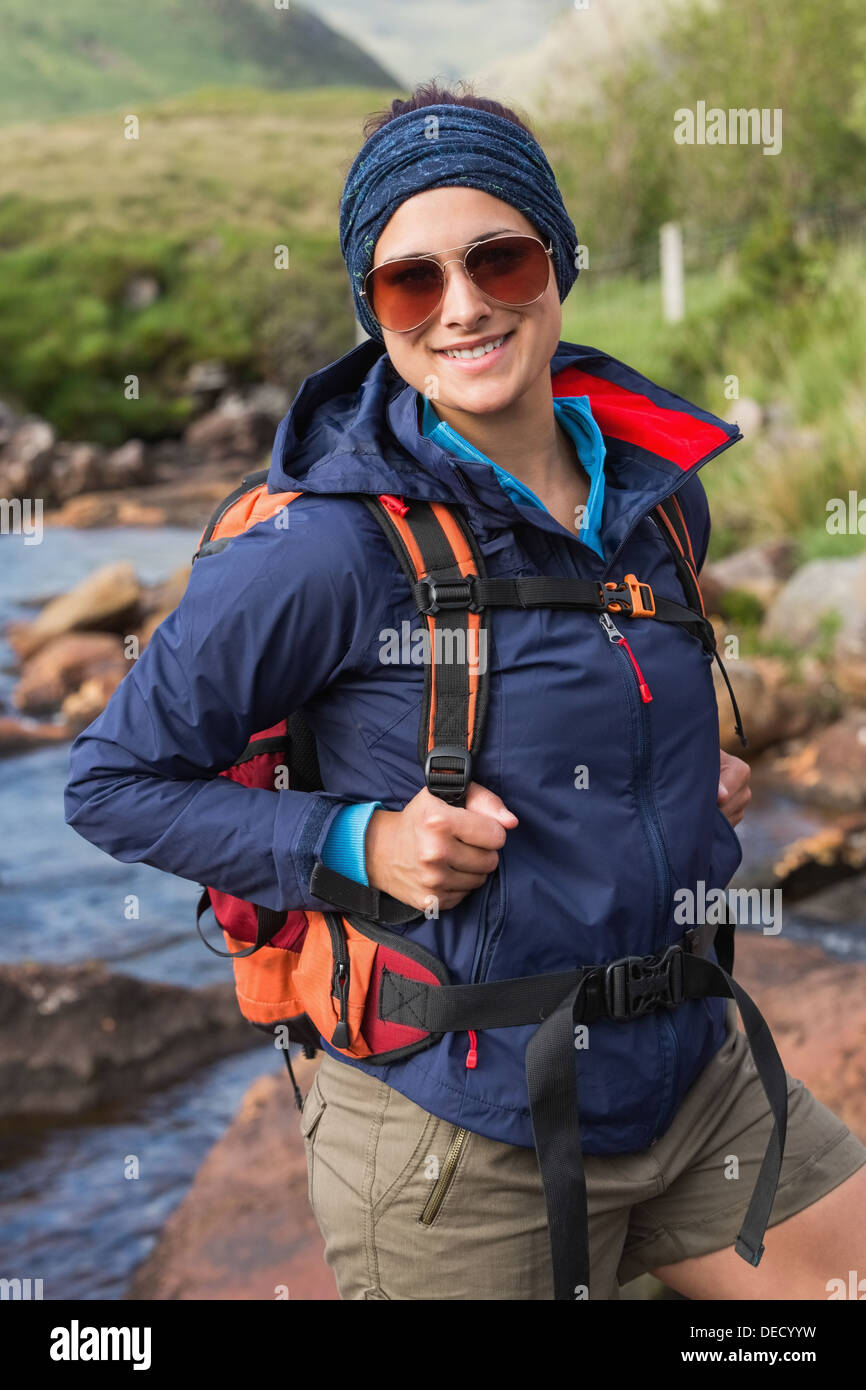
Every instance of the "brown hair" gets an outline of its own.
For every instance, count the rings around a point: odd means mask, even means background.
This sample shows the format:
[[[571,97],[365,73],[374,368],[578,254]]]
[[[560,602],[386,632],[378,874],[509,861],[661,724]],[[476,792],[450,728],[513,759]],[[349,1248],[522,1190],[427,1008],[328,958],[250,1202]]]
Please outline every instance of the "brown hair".
[[[365,141],[382,127],[402,114],[434,105],[456,105],[482,110],[509,120],[534,136],[530,126],[511,109],[492,99],[475,95],[466,81],[459,81],[456,86],[468,90],[459,92],[449,87],[440,87],[435,78],[417,85],[408,99],[395,98],[385,110],[373,113],[365,120],[363,127]]]

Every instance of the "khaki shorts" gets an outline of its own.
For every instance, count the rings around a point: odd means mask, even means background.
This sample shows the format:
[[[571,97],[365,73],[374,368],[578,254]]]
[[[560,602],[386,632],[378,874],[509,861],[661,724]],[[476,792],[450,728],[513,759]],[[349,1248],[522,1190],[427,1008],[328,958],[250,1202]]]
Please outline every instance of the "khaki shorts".
[[[553,1292],[545,1202],[535,1151],[465,1132],[427,1112],[383,1082],[325,1055],[306,1100],[300,1122],[307,1154],[310,1200],[342,1299],[551,1300]],[[619,1286],[658,1266],[732,1246],[745,1215],[772,1126],[772,1117],[732,1000],[728,1002],[728,1038],[687,1094],[668,1131],[642,1153],[585,1157],[589,1218],[591,1298],[617,1299]],[[786,1219],[823,1196],[866,1163],[866,1147],[798,1079],[788,1076],[789,1109],[785,1153],[770,1225]]]

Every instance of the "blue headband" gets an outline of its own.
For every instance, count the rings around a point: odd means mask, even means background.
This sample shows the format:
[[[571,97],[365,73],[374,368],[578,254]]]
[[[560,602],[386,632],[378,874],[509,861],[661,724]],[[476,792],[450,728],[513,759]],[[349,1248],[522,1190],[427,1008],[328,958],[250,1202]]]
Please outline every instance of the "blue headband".
[[[508,119],[483,110],[442,103],[402,114],[378,129],[362,146],[346,177],[340,208],[340,246],[349,274],[358,319],[370,336],[384,342],[382,331],[360,294],[365,276],[371,268],[377,239],[397,208],[410,197],[427,189],[446,186],[467,186],[485,191],[518,209],[550,242],[560,301],[564,300],[577,278],[578,237],[545,154],[531,134]]]

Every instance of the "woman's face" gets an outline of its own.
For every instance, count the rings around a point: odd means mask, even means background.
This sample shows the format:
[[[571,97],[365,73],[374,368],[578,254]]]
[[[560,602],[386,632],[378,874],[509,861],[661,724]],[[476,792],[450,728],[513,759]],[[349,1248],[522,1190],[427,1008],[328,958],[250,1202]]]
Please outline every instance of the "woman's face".
[[[511,205],[483,191],[459,186],[425,190],[402,203],[383,230],[375,247],[373,265],[402,256],[432,252],[445,268],[446,285],[443,299],[430,318],[419,327],[401,334],[382,329],[388,356],[399,375],[418,391],[446,408],[481,414],[501,411],[523,396],[544,373],[549,379],[549,363],[561,337],[561,306],[551,260],[547,286],[540,300],[523,307],[500,305],[485,297],[453,257],[463,255],[469,244],[491,233],[508,231],[536,236],[548,244],[536,227]],[[504,345],[486,356],[469,361],[445,357],[443,349],[474,345],[506,335]]]

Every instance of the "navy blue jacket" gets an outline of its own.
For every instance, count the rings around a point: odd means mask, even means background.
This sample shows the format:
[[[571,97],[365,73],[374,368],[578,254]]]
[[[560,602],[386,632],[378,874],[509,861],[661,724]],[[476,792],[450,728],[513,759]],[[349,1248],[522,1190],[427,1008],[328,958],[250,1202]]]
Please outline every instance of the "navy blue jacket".
[[[104,711],[72,744],[65,817],[77,831],[120,861],[145,863],[275,909],[329,907],[308,888],[332,820],[343,805],[377,800],[398,811],[424,786],[416,749],[424,667],[382,663],[383,632],[421,624],[405,578],[379,525],[353,493],[381,493],[460,504],[474,530],[490,576],[553,575],[599,578],[635,573],[663,596],[686,602],[672,558],[648,512],[676,490],[701,566],[711,523],[698,468],[742,437],[736,427],[694,406],[601,351],[560,341],[550,367],[558,394],[588,394],[606,446],[603,560],[544,509],[514,504],[486,464],[454,459],[420,431],[417,392],[396,374],[381,344],[370,339],[306,379],[276,435],[268,487],[305,492],[289,507],[287,527],[264,521],[196,563],[180,606],[162,623]],[[697,638],[671,623],[636,619],[620,621],[654,698],[641,702],[631,664],[590,611],[496,609],[491,616],[490,699],[484,744],[473,765],[473,779],[496,792],[520,820],[500,852],[499,869],[452,910],[402,929],[445,962],[455,983],[521,976],[658,951],[684,933],[674,918],[673,893],[680,887],[725,887],[742,858],[738,837],[717,804],[720,753],[711,659]],[[668,1127],[685,1093],[725,1039],[725,1000],[701,999],[623,1023],[606,1020],[591,1025],[588,1049],[575,1052],[583,1148],[594,1155],[643,1150]],[[381,1068],[331,1055],[379,1077],[428,1111],[499,1141],[533,1147],[523,1056],[533,1026],[480,1032],[477,1068],[466,1069],[467,1036],[451,1032],[429,1049]],[[294,708],[302,708],[316,736],[325,792],[263,791],[216,776],[236,759],[253,733],[272,726]]]

